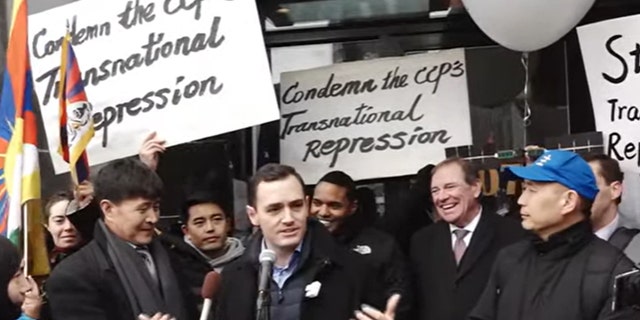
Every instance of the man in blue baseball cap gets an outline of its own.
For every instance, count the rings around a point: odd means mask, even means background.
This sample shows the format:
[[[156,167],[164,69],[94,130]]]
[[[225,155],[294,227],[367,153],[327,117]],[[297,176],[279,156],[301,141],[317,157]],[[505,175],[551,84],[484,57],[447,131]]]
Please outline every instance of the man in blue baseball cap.
[[[474,320],[492,320],[533,319],[558,320],[601,319],[640,319],[638,311],[630,309],[612,311],[612,303],[614,276],[633,270],[633,264],[624,254],[597,237],[593,233],[589,218],[591,205],[598,192],[594,175],[589,165],[578,155],[569,151],[552,150],[545,152],[533,163],[525,167],[511,167],[510,172],[524,180],[524,189],[518,201],[521,207],[522,227],[532,233],[530,238],[505,248],[498,255],[485,291],[470,316]]]

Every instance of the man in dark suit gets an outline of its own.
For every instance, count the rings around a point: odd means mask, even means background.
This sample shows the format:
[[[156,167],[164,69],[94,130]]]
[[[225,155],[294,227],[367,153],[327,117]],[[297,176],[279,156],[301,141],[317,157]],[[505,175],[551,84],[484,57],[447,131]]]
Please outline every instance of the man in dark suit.
[[[482,190],[477,171],[470,162],[457,158],[451,158],[440,163],[433,169],[431,187],[431,193],[436,210],[441,220],[417,232],[412,239],[410,258],[416,278],[416,304],[419,319],[428,320],[464,320],[475,305],[487,282],[493,262],[499,250],[521,238],[524,232],[517,221],[502,217],[493,212],[483,211],[479,198]]]
[[[597,237],[608,242],[612,245],[625,253],[636,265],[640,265],[640,230],[624,227],[623,218],[619,212],[619,208],[623,191],[623,183],[624,175],[619,165],[618,161],[604,154],[586,156],[585,158],[593,171],[599,191],[593,202],[590,219],[592,224],[593,230]]]
[[[147,315],[157,319],[169,319],[184,320],[193,318],[183,302],[186,289],[177,278],[166,251],[154,236],[154,229],[159,217],[159,200],[163,184],[157,174],[138,161],[125,159],[112,162],[100,170],[95,180],[95,198],[101,209],[102,217],[96,224],[93,240],[79,251],[61,262],[54,270],[46,285],[52,315],[53,319],[78,320],[90,319],[97,320],[148,319]]]

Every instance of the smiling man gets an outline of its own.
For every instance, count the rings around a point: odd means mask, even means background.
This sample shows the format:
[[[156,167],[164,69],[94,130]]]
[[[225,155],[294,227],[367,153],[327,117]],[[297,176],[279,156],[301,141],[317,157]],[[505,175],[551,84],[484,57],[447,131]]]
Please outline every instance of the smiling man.
[[[530,239],[521,241],[502,250],[496,259],[490,279],[482,296],[469,319],[480,320],[544,319],[549,320],[614,319],[640,319],[640,314],[631,310],[612,311],[612,287],[616,275],[632,270],[633,264],[618,250],[593,234],[589,218],[592,204],[598,191],[592,168],[578,155],[569,151],[551,150],[545,152],[533,163],[525,167],[510,167],[513,173],[524,180],[525,188],[518,200],[522,217],[522,226],[534,234]]]
[[[493,262],[499,250],[521,238],[523,234],[522,229],[515,220],[504,218],[495,213],[483,209],[480,203],[481,186],[477,169],[470,163],[459,158],[450,158],[436,165],[432,171],[431,190],[432,200],[441,220],[415,233],[411,243],[411,265],[417,278],[416,305],[419,313],[416,319],[431,320],[464,320],[475,305],[487,282]]]
[[[395,240],[389,235],[366,225],[366,214],[360,210],[356,194],[356,184],[350,176],[341,171],[333,171],[324,175],[315,187],[310,211],[312,216],[316,217],[331,233],[342,246],[359,254],[367,264],[373,268],[377,279],[381,284],[388,299],[394,294],[399,294],[403,297],[398,306],[395,317],[396,320],[411,319],[412,287],[409,277],[406,260]]]
[[[184,291],[175,275],[167,253],[159,242],[155,238],[155,227],[159,217],[159,204],[162,187],[162,183],[157,174],[138,161],[126,159],[112,162],[100,170],[94,182],[96,200],[102,212],[102,217],[95,226],[94,239],[79,251],[61,262],[54,270],[46,286],[53,319],[84,319],[107,320],[137,319],[140,314],[153,315],[160,313],[179,320],[188,319],[183,302]]]
[[[255,320],[259,273],[259,257],[262,250],[269,249],[275,252],[276,258],[270,282],[270,318],[280,320],[349,319],[355,316],[354,312],[364,303],[380,308],[385,305],[380,291],[375,289],[376,283],[374,276],[369,278],[371,271],[356,254],[337,245],[325,227],[316,221],[308,219],[310,203],[304,193],[302,178],[291,166],[268,164],[259,169],[250,181],[248,194],[249,198],[248,214],[252,223],[261,229],[249,241],[242,257],[224,268],[222,275],[222,291],[219,297],[217,319],[226,320]]]

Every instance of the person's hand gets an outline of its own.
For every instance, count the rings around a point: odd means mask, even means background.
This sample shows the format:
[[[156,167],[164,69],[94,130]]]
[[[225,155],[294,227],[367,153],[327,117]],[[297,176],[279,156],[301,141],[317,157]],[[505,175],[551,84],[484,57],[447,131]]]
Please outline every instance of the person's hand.
[[[140,161],[147,165],[151,169],[155,171],[157,169],[159,157],[159,154],[164,152],[166,149],[165,147],[166,141],[157,137],[157,132],[153,132],[148,136],[146,137],[139,151],[139,157]]]
[[[386,309],[384,313],[372,307],[365,305],[362,306],[362,310],[355,311],[355,315],[357,320],[394,320],[397,307],[401,297],[399,294],[394,294],[388,299]]]
[[[34,319],[40,319],[40,311],[42,303],[42,299],[40,295],[40,291],[38,286],[35,280],[30,276],[26,277],[29,287],[24,293],[25,297],[21,307],[23,313],[27,316]]]
[[[157,313],[152,317],[150,317],[144,314],[142,314],[138,316],[138,320],[175,320],[175,318],[168,314],[163,314]]]
[[[79,207],[83,207],[87,204],[93,199],[94,195],[94,188],[91,182],[87,180],[78,185],[74,191],[74,197],[78,203]]]

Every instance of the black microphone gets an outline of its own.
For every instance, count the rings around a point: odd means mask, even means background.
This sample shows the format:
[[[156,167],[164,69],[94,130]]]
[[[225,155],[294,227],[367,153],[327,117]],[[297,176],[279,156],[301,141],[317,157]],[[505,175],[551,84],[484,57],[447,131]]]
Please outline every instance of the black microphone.
[[[270,287],[272,276],[272,271],[274,263],[276,259],[276,255],[274,251],[266,249],[261,252],[259,259],[261,267],[260,267],[258,292],[256,308],[256,320],[264,320],[270,318],[269,305],[270,307]]]

